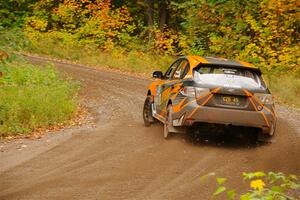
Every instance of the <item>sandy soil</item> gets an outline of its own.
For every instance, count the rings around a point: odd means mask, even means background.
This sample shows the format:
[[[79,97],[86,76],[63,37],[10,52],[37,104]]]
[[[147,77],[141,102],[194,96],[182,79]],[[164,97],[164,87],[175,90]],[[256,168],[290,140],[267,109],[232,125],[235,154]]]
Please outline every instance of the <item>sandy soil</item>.
[[[210,172],[215,172],[218,176],[230,178],[228,185],[240,189],[245,188],[245,184],[241,184],[241,173],[259,170],[270,171],[278,171],[300,175],[300,142],[299,113],[282,107],[278,108],[279,120],[276,141],[269,145],[254,144],[232,137],[200,139],[195,139],[185,134],[177,134],[167,140],[163,139],[163,129],[161,125],[156,125],[149,128],[143,126],[142,117],[142,108],[147,86],[150,81],[113,72],[91,69],[77,65],[56,63],[58,69],[81,81],[84,87],[81,95],[89,99],[86,103],[95,119],[96,128],[84,127],[77,129],[71,129],[47,135],[39,140],[31,140],[1,141],[0,146],[0,200],[17,199],[97,199],[101,200],[122,199],[176,200],[183,199],[208,199],[216,186],[215,181],[211,179],[200,181],[201,176]],[[42,59],[31,57],[30,60],[35,63],[45,63]]]

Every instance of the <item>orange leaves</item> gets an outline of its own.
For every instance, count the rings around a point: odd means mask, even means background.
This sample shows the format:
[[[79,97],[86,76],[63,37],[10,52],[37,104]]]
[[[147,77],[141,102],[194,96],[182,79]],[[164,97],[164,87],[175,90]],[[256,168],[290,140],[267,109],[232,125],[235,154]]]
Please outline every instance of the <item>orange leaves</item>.
[[[161,31],[157,29],[149,30],[153,35],[153,39],[154,39],[151,46],[153,46],[151,48],[158,53],[163,55],[164,54],[174,55],[179,52],[177,51],[180,49],[186,49],[187,47],[187,43],[186,45],[185,38],[180,34],[175,32],[174,30],[166,28],[164,32],[161,32]]]
[[[94,5],[93,4],[90,4],[86,5],[86,8],[89,10],[93,10],[94,9]]]
[[[2,62],[8,59],[9,57],[9,55],[5,52],[1,50],[0,51],[0,62]]]

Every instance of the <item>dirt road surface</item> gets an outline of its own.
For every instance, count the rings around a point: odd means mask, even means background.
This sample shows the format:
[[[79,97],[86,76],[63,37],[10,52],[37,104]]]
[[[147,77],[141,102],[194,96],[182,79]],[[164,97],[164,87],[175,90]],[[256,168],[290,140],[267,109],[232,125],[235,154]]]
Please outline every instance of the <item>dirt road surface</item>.
[[[87,99],[86,103],[95,118],[96,128],[87,127],[76,130],[63,131],[59,134],[49,135],[39,141],[22,140],[22,149],[16,148],[18,141],[7,143],[0,143],[0,200],[19,199],[97,199],[102,200],[133,199],[140,200],[144,199],[159,200],[196,199],[203,200],[208,199],[216,186],[215,181],[211,179],[200,181],[201,176],[210,172],[215,172],[218,176],[230,178],[228,184],[235,188],[242,189],[247,186],[241,183],[241,173],[260,170],[267,171],[277,171],[300,175],[300,150],[299,115],[291,113],[285,107],[279,107],[279,121],[276,140],[273,144],[267,145],[250,144],[235,138],[225,138],[221,140],[213,138],[195,140],[187,135],[181,134],[175,135],[168,140],[163,139],[163,127],[158,125],[148,128],[143,126],[142,117],[142,108],[147,86],[150,81],[144,79],[101,70],[91,69],[75,65],[56,63],[57,67],[71,76],[81,81],[84,87],[82,94]],[[34,63],[45,63],[42,59],[31,57],[30,60]]]

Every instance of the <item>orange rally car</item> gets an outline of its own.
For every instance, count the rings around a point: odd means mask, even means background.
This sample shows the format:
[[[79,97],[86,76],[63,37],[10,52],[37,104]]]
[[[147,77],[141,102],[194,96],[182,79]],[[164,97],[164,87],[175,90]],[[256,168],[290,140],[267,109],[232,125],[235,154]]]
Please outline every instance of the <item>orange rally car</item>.
[[[164,74],[160,71],[154,71],[153,76],[156,80],[152,82],[148,89],[143,111],[144,125],[149,126],[159,119],[164,125],[164,137],[167,138],[170,132],[181,132],[183,128],[200,125],[204,123],[209,124],[220,124],[232,126],[249,127],[253,127],[257,132],[259,137],[268,140],[274,135],[276,126],[277,119],[272,96],[270,92],[262,78],[260,69],[255,67],[248,63],[221,58],[193,56],[184,56],[175,61]]]

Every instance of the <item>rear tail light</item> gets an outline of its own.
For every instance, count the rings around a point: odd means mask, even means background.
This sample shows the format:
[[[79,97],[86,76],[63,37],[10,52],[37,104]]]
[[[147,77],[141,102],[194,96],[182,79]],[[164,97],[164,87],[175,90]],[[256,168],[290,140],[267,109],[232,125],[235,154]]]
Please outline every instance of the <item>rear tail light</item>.
[[[273,96],[270,94],[256,93],[255,92],[254,97],[259,100],[262,104],[273,104]]]
[[[198,98],[204,95],[209,93],[211,91],[207,88],[203,88],[193,87],[184,87],[182,91],[181,92],[183,95],[189,97],[194,98]]]

